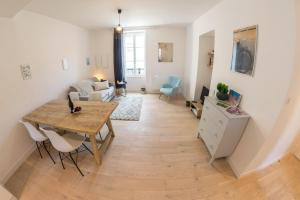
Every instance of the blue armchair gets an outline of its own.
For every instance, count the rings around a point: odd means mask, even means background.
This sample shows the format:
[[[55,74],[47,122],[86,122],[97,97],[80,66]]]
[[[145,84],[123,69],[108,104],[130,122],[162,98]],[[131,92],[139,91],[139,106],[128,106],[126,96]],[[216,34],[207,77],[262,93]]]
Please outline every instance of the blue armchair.
[[[174,76],[170,76],[168,80],[168,83],[163,84],[163,85],[160,89],[160,93],[161,93],[159,97],[160,99],[161,95],[169,96],[167,97],[171,98],[170,97],[175,95],[177,91],[180,86],[181,82],[181,79],[178,77]]]

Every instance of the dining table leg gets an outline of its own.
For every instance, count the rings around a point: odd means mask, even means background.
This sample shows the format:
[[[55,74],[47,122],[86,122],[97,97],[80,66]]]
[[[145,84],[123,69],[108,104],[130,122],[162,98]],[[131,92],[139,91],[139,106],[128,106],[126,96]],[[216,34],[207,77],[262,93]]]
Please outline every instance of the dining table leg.
[[[94,157],[97,164],[97,165],[101,165],[102,160],[102,156],[100,151],[99,150],[97,146],[96,135],[91,135],[89,136],[90,140],[93,150]]]
[[[114,131],[112,125],[110,118],[109,117],[106,123],[108,127],[109,131],[110,132],[112,137],[115,137]]]

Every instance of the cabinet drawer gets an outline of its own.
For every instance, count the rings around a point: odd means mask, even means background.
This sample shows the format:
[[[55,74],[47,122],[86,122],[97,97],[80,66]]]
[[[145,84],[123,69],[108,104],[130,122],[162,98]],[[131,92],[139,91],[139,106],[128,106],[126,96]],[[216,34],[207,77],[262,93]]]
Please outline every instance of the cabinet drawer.
[[[199,134],[201,134],[201,138],[202,138],[205,144],[211,155],[215,155],[214,154],[216,150],[216,148],[218,144],[215,144],[215,142],[213,136],[208,132],[203,131]]]
[[[222,139],[223,137],[224,132],[222,127],[217,127],[217,128],[213,130],[210,134],[212,138],[212,139],[214,142],[214,144],[218,145]]]
[[[206,112],[204,115],[202,115],[199,125],[198,130],[199,133],[204,132],[210,135],[215,136],[211,139],[216,141],[213,143],[218,143],[219,139],[222,138],[224,128],[222,127],[217,124],[216,125],[215,119],[213,119],[209,114],[208,116]]]
[[[201,130],[208,129],[208,125],[209,119],[207,118],[209,118],[207,113],[202,113],[198,128],[198,130],[199,134]]]
[[[210,120],[206,121],[203,121],[203,126],[200,126],[199,133],[211,155],[213,155],[215,152],[221,140],[222,136],[222,133],[220,137],[219,134],[219,127],[215,126]]]
[[[218,105],[213,105],[208,101],[206,101],[204,107],[205,112],[204,112],[207,116],[207,118],[211,118],[215,124],[216,125],[220,127],[226,128],[228,122],[228,118],[222,113],[223,112],[219,110],[215,107]]]

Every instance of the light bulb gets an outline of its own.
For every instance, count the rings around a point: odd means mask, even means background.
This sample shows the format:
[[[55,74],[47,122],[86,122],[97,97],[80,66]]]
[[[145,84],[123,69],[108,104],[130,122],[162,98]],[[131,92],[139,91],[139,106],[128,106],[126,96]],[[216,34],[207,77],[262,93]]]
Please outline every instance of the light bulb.
[[[120,26],[120,23],[116,28],[117,31],[120,32],[124,29]]]

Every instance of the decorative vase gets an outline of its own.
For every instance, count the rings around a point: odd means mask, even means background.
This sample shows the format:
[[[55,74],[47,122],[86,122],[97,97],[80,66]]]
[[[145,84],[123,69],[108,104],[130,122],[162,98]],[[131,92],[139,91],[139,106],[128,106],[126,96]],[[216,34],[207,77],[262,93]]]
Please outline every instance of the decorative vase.
[[[229,95],[227,93],[217,92],[217,94],[216,95],[219,100],[225,101],[229,99]]]

